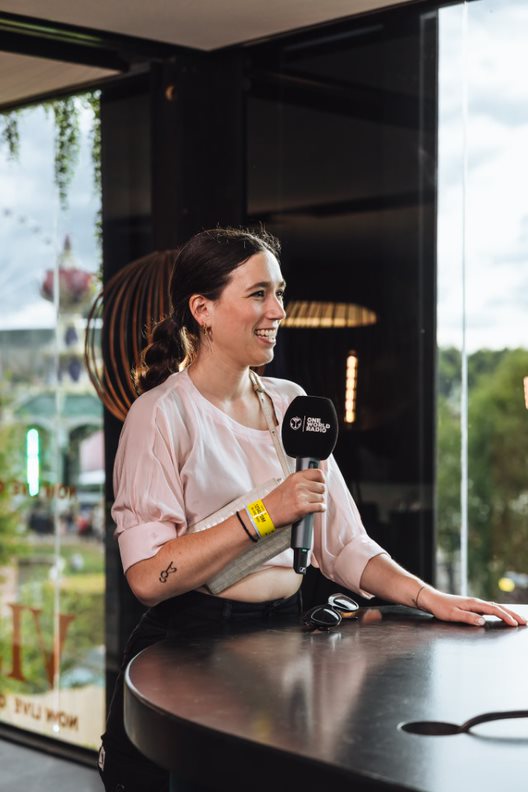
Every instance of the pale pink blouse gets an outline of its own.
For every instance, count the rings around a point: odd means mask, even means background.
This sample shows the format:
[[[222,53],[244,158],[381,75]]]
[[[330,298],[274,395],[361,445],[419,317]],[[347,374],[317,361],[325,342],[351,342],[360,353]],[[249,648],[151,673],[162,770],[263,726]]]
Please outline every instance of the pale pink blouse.
[[[192,526],[236,498],[273,478],[282,479],[284,475],[269,432],[246,427],[232,419],[200,394],[186,371],[168,376],[165,382],[140,396],[132,405],[123,426],[114,468],[114,485],[115,499],[112,512],[124,570],[139,561],[154,556],[163,544],[193,530]],[[330,457],[324,466],[328,488],[327,511],[315,516],[312,562],[328,579],[368,597],[372,595],[360,589],[360,578],[369,559],[385,551],[367,535],[356,506],[334,459]],[[304,393],[299,386],[286,380],[264,377],[262,381],[272,400],[277,418],[281,422],[288,405],[295,396]],[[272,566],[292,567],[293,551],[288,549],[265,563]]]

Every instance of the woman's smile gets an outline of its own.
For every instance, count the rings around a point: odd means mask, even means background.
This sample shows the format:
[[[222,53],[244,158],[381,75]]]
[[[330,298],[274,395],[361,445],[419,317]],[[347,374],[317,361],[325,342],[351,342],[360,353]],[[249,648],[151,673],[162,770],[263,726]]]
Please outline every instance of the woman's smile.
[[[255,330],[255,334],[259,340],[266,346],[274,346],[276,342],[277,332],[277,328],[270,329],[259,329]]]

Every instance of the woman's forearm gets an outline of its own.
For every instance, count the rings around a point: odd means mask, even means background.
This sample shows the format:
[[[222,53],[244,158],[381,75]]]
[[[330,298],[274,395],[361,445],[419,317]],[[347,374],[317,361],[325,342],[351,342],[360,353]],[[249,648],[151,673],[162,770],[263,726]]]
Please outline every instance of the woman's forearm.
[[[250,540],[240,525],[235,515],[208,530],[184,535],[164,544],[155,556],[140,561],[129,568],[126,574],[127,580],[135,596],[144,604],[150,607],[164,600],[191,590],[203,585],[250,546]]]
[[[386,554],[380,554],[370,559],[365,568],[361,577],[360,584],[361,589],[388,601],[413,607],[417,606],[416,600],[424,584],[421,579],[405,570],[401,567]]]
[[[130,567],[126,574],[128,582],[135,596],[144,604],[150,606],[203,585],[250,546],[251,540],[235,515],[205,531],[184,535],[168,542],[151,558],[142,560]],[[309,469],[292,474],[263,498],[262,502],[276,528],[290,524],[310,513],[325,510],[325,494],[324,473],[319,469]],[[241,515],[250,533],[255,532],[242,511]]]
[[[360,580],[361,588],[384,599],[423,610],[444,621],[459,622],[481,627],[485,624],[485,615],[497,617],[511,627],[526,625],[527,621],[524,617],[506,606],[472,597],[454,595],[442,592],[403,569],[384,553],[373,558],[367,563]]]

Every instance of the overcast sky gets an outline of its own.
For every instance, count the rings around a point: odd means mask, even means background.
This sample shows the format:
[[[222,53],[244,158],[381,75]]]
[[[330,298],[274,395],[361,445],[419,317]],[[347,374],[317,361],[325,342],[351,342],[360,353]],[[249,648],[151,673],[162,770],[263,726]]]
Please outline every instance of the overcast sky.
[[[39,107],[21,113],[19,119],[20,141],[20,153],[17,161],[8,161],[5,146],[0,150],[0,292],[1,298],[0,329],[36,327],[54,327],[55,319],[53,305],[40,296],[40,290],[45,272],[53,267],[58,254],[62,250],[65,236],[70,235],[73,252],[81,269],[96,273],[99,267],[99,255],[95,234],[95,220],[100,199],[94,188],[90,149],[89,134],[93,121],[91,111],[81,110],[81,146],[79,162],[69,193],[69,206],[67,211],[61,211],[53,181],[54,143],[54,127],[52,119]]]
[[[462,322],[462,265],[465,240],[466,272],[467,342],[470,351],[480,348],[528,347],[528,52],[528,0],[481,0],[467,4],[468,23],[465,40],[463,32],[463,6],[451,6],[440,11],[438,226],[438,344],[460,346]],[[89,146],[90,112],[83,111],[81,158],[70,192],[70,210],[61,212],[53,185],[53,123],[39,107],[20,116],[21,148],[19,162],[6,162],[5,149],[0,152],[0,293],[2,297],[0,328],[54,326],[53,307],[38,294],[45,270],[51,269],[66,234],[72,238],[73,250],[82,269],[96,271],[100,262],[93,227],[99,198],[94,193]],[[463,158],[465,145],[468,153],[468,167],[464,201]],[[468,98],[468,125],[464,127],[463,96],[466,87]]]
[[[525,78],[528,73],[528,2],[524,0],[481,0],[467,4],[467,23],[464,34],[464,6],[445,7],[440,13],[438,229],[438,344],[460,346],[462,322],[462,270],[465,232],[467,343],[469,352],[481,348],[528,347],[528,83]],[[464,210],[463,147],[467,146],[468,162]],[[467,125],[464,131],[463,91],[467,90]]]

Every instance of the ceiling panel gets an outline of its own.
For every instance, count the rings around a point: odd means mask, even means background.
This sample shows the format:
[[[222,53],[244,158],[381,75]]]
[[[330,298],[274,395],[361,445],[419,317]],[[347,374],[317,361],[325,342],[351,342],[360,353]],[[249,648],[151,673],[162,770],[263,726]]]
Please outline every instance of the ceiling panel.
[[[83,3],[70,0],[0,0],[0,11],[118,33],[207,50],[251,40],[360,13],[416,0],[150,0],[147,5],[143,0],[91,0]]]
[[[52,60],[0,52],[0,107],[29,100],[34,96],[60,91],[61,89],[86,85],[116,73],[110,70],[60,62]]]
[[[66,0],[0,0],[0,12],[82,27],[199,49],[210,50],[247,41],[253,41],[276,34],[394,5],[416,2],[421,0],[304,0],[149,0],[148,5],[142,0],[91,0],[83,3]],[[117,73],[109,69],[0,51],[0,108],[7,108],[11,105],[66,89],[80,87]]]

